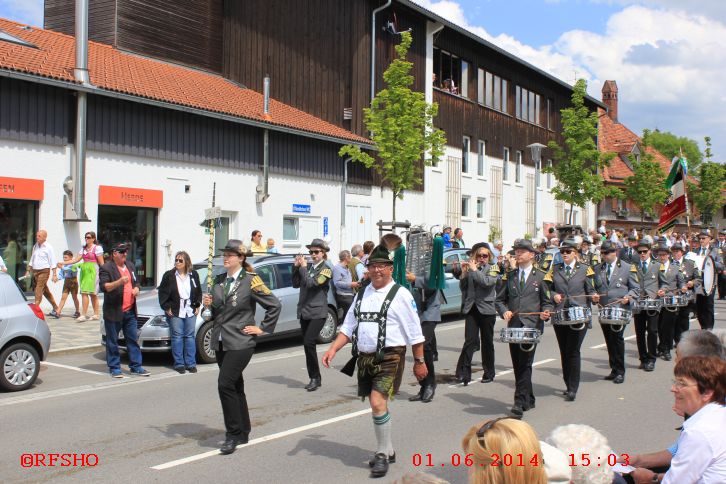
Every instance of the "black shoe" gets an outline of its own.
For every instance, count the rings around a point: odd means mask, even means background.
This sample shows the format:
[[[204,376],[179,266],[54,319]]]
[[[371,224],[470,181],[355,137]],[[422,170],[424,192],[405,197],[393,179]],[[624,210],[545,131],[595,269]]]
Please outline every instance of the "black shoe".
[[[613,383],[616,384],[622,384],[624,381],[624,375],[616,375],[613,379]]]
[[[178,372],[180,374],[184,374],[186,371],[185,367],[181,366],[182,367],[174,367],[174,370]]]
[[[654,371],[655,366],[655,362],[649,362],[645,364],[644,369],[646,372],[650,372]]]
[[[197,371],[196,365],[195,367],[187,367],[186,370],[190,373],[197,373],[198,369]]]
[[[536,406],[534,402],[528,405],[523,406],[523,409],[525,412],[535,408]]]
[[[423,396],[424,390],[426,387],[421,387],[419,393],[409,398],[408,400],[412,402],[419,401],[421,401]]]
[[[665,361],[671,361],[671,353],[668,351],[662,353],[661,358]]]
[[[470,381],[469,379],[464,379],[460,381],[463,383],[463,386],[468,386],[468,385]]]
[[[604,377],[604,380],[614,380],[617,376],[617,374],[613,372],[610,373],[610,374]]]
[[[493,377],[483,376],[482,375],[481,382],[484,383],[488,383],[493,382],[494,378]]]
[[[394,453],[388,456],[388,463],[391,464],[396,462],[396,454],[394,451]],[[369,467],[373,467],[375,464],[375,454],[374,457],[369,460]],[[382,455],[384,454],[379,454]]]
[[[576,395],[574,392],[566,392],[564,397],[565,401],[570,402],[575,401]]]
[[[434,362],[438,361],[438,353],[435,353],[433,356],[433,360]]]
[[[243,434],[238,437],[231,437],[227,438],[223,444],[220,449],[220,454],[227,455],[233,453],[236,449],[237,445],[243,445],[248,443],[248,437]]]
[[[421,400],[423,403],[427,403],[431,402],[434,396],[435,392],[435,385],[430,385],[425,387],[422,395]]]
[[[311,379],[310,383],[305,387],[306,390],[310,392],[314,391],[321,387],[321,378],[319,377]]]
[[[381,477],[385,476],[388,470],[389,465],[387,456],[382,453],[377,453],[374,457],[373,461],[374,461],[373,465],[371,469],[371,477]]]
[[[641,362],[638,368],[639,369],[644,370],[646,365],[646,363],[642,362]]]
[[[524,412],[524,408],[516,404],[510,409],[510,413],[513,415],[521,418]]]

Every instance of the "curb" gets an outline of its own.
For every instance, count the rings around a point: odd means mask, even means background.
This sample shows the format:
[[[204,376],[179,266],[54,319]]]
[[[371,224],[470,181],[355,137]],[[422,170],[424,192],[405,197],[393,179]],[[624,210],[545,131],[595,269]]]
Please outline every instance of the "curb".
[[[105,348],[102,344],[98,344],[70,347],[55,349],[57,350],[50,350],[48,353],[49,356],[55,356],[73,354],[83,353],[101,350]]]

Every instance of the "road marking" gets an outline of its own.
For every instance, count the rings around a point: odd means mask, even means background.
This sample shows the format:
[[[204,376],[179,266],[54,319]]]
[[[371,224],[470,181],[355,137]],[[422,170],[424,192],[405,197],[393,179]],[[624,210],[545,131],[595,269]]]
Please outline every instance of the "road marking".
[[[243,448],[285,437],[338,422],[354,418],[371,413],[371,408],[343,415],[306,425],[254,439],[245,444],[237,447]],[[172,461],[151,467],[151,469],[158,470],[163,470],[189,463],[217,455],[221,455],[218,449]]]
[[[598,349],[606,347],[606,343],[605,343],[589,347],[591,349]],[[631,340],[637,337],[635,336],[637,335],[632,335],[627,337],[626,338],[625,336],[624,341]]]
[[[83,368],[72,366],[62,364],[46,361],[45,361],[40,364],[43,365],[52,366],[80,372],[98,375],[105,376],[109,375],[107,373],[85,369]]]
[[[555,361],[556,360],[552,358],[541,360],[533,363],[531,367],[535,367]],[[513,373],[513,368],[512,369],[504,370],[499,372],[494,376],[500,376],[508,374]],[[448,385],[449,389],[450,388],[464,387],[463,383],[458,383],[453,385]],[[470,384],[477,383],[481,383],[480,379],[469,382]]]

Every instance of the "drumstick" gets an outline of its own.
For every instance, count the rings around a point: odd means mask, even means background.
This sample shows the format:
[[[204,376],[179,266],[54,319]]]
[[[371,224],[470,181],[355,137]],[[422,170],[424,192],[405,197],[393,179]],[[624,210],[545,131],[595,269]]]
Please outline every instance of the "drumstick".
[[[513,318],[515,316],[536,315],[541,316],[548,312],[513,312],[512,314]]]
[[[572,296],[566,296],[567,298],[572,299],[584,297],[584,298],[588,298],[597,296],[600,297],[607,296],[607,293],[603,294],[597,294],[587,295],[587,294]]]

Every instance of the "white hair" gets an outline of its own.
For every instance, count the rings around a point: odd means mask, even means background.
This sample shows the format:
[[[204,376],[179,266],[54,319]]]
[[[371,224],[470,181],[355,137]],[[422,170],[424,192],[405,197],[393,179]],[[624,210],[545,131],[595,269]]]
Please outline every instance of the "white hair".
[[[726,350],[726,329],[721,328],[719,329],[711,329],[711,332],[718,337],[721,343],[725,350]]]
[[[572,467],[572,484],[610,484],[613,479],[613,472],[607,464],[609,455],[612,451],[606,438],[595,429],[587,425],[577,424],[570,424],[555,428],[548,438],[549,442],[567,454],[575,454],[576,458],[583,454],[589,454],[590,463],[605,463],[601,466],[593,465],[585,466],[584,464]]]

